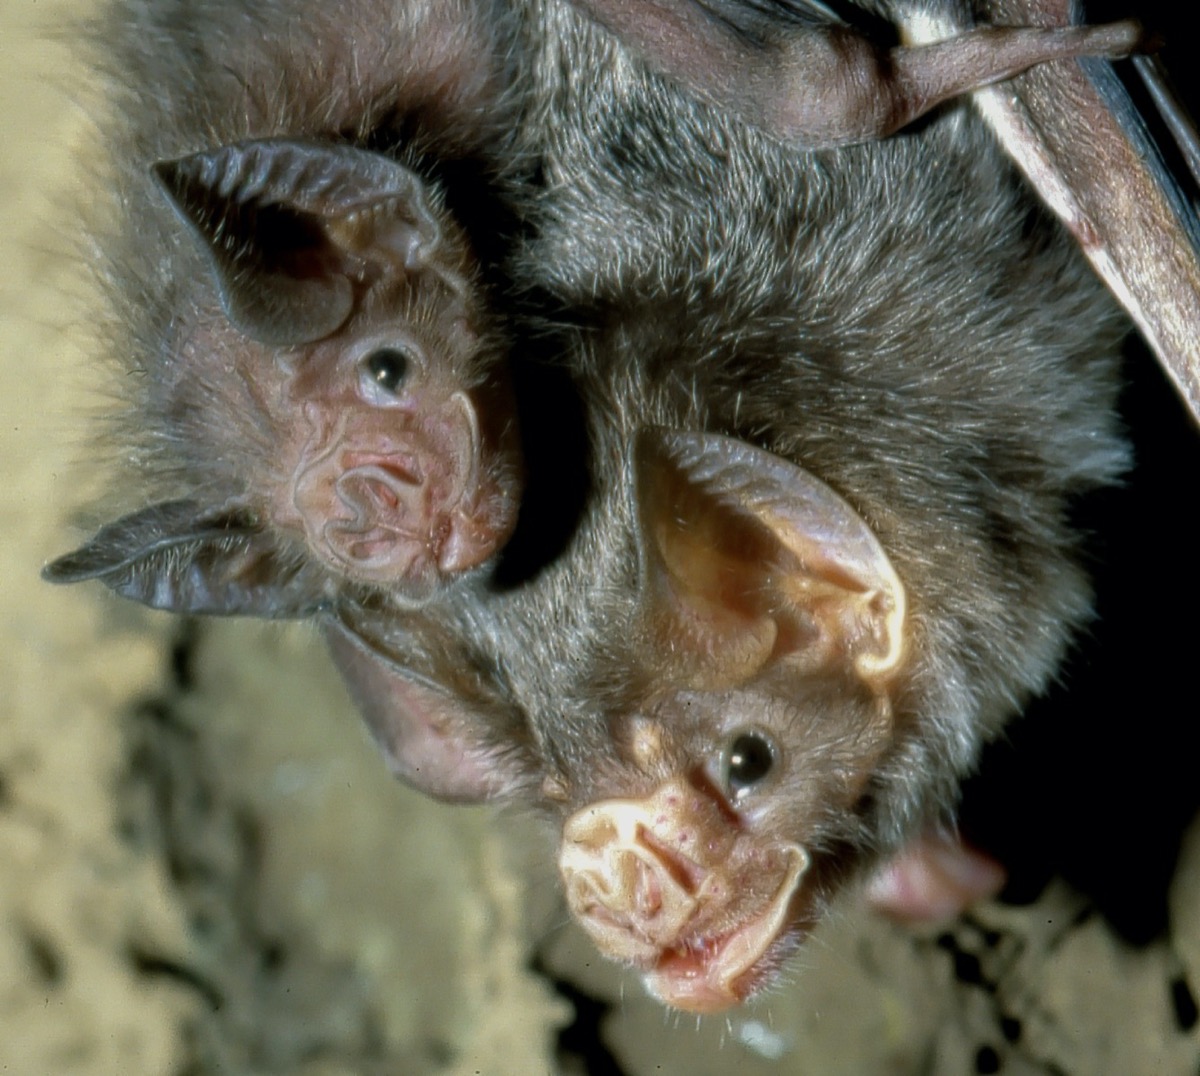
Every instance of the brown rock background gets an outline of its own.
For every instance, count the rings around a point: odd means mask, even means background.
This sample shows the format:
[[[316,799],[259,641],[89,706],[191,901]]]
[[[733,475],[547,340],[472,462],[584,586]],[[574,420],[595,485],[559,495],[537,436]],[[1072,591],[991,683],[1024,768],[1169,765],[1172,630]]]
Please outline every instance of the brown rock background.
[[[83,6],[76,0],[11,0],[0,8],[0,452],[0,999],[0,1072],[19,1074],[299,1074],[303,1076],[550,1073],[633,1074],[1196,1073],[1200,1054],[1192,984],[1200,984],[1200,831],[1187,842],[1171,891],[1169,935],[1137,949],[1120,940],[1084,897],[1057,881],[1027,907],[988,906],[946,931],[904,932],[868,918],[853,902],[809,944],[784,989],[730,1018],[698,1021],[661,1012],[630,977],[602,963],[565,921],[544,839],[524,820],[435,805],[389,781],[310,631],[237,623],[185,624],[124,605],[93,586],[58,591],[39,582],[39,566],[83,535],[92,521],[75,516],[97,485],[88,457],[89,413],[104,406],[86,319],[86,289],[58,206],[87,194],[72,155],[85,127],[69,53],[46,35]]]

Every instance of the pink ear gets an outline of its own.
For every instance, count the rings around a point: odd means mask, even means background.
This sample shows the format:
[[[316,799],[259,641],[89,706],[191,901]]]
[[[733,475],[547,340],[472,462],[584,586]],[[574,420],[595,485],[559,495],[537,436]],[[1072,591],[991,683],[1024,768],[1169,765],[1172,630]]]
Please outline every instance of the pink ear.
[[[736,682],[755,674],[770,660],[786,660],[801,671],[845,666],[875,687],[886,681],[903,662],[905,591],[886,554],[866,522],[830,487],[797,465],[730,437],[659,429],[641,435],[636,451],[638,513],[641,529],[643,585],[649,601],[655,637],[671,639],[670,651],[690,662],[692,673],[704,683]]]
[[[871,905],[882,914],[902,923],[936,923],[954,918],[974,903],[994,897],[1002,888],[1006,880],[1004,867],[986,854],[963,843],[960,839],[928,830],[912,841],[878,869],[868,883],[866,894]]]
[[[396,778],[439,800],[471,803],[507,798],[516,793],[520,784],[519,760],[511,749],[499,747],[491,739],[502,731],[487,712],[405,671],[341,623],[330,619],[322,627],[333,659]]]

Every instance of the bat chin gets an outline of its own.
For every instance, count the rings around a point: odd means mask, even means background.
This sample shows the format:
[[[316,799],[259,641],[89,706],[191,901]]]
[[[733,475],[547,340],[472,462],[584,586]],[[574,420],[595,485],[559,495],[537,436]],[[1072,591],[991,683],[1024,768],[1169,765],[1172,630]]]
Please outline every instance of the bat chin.
[[[788,874],[781,883],[779,891],[764,911],[725,934],[699,941],[691,941],[687,946],[665,952],[643,978],[647,990],[662,1003],[680,1010],[700,1014],[717,1013],[743,1003],[770,984],[786,958],[802,941],[801,932],[793,928],[789,910],[800,876]]]

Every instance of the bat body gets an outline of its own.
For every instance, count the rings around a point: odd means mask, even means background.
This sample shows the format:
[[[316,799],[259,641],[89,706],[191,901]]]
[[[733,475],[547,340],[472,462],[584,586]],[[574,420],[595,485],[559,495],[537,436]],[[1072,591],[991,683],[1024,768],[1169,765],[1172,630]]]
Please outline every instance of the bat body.
[[[560,826],[559,865],[571,911],[608,955],[641,968],[652,991],[674,1007],[716,1011],[762,989],[844,884],[950,810],[982,743],[1053,676],[1073,630],[1088,617],[1089,593],[1069,512],[1074,497],[1116,479],[1126,460],[1113,416],[1120,317],[1067,235],[1038,208],[981,124],[961,109],[907,136],[822,154],[791,151],[651,76],[564,9],[546,7],[537,96],[555,121],[539,125],[547,192],[536,207],[536,237],[511,267],[539,302],[586,413],[588,496],[562,553],[512,584],[500,568],[409,619],[344,605],[326,628],[334,656],[396,773],[416,786],[451,800],[488,799],[538,805]]]
[[[950,810],[982,743],[1051,678],[1090,601],[1070,514],[1073,498],[1117,478],[1127,459],[1113,416],[1120,317],[1066,234],[1038,208],[980,122],[958,108],[901,137],[824,152],[789,148],[642,69],[605,34],[554,0],[528,0],[505,49],[466,6],[387,9],[462,28],[471,53],[512,59],[524,82],[517,113],[491,84],[451,123],[463,63],[411,68],[451,72],[426,98],[409,76],[357,52],[389,36],[356,35],[351,64],[300,67],[291,53],[265,61],[293,89],[262,89],[269,121],[244,123],[249,68],[218,93],[186,78],[174,83],[194,144],[163,146],[147,122],[119,148],[124,160],[153,161],[175,211],[129,239],[128,256],[172,268],[127,273],[129,303],[149,291],[155,316],[125,319],[153,343],[143,363],[164,483],[183,481],[188,493],[120,521],[49,572],[62,581],[98,575],[129,596],[183,610],[322,616],[333,656],[397,776],[437,797],[532,804],[560,827],[559,864],[570,909],[608,955],[640,967],[664,1002],[700,1012],[723,1008],[763,988],[842,886]],[[505,256],[501,294],[477,273],[473,246],[488,240],[460,204],[506,160],[536,160],[541,181],[518,196],[530,233]],[[518,343],[549,358],[516,393],[524,418],[526,486],[520,483],[501,347],[479,350],[477,324],[519,296]],[[237,51],[257,16],[225,1],[198,40]],[[411,363],[419,373],[413,423],[385,417]],[[417,556],[394,538],[396,513],[437,525]],[[550,385],[568,407],[531,406],[529,390]],[[231,64],[208,57],[196,70],[221,82]],[[429,490],[434,508],[406,509],[412,485]],[[334,16],[316,7],[298,14],[322,27]],[[350,40],[306,30],[305,41]]]
[[[511,135],[518,112],[511,84],[512,18],[504,6],[484,0],[364,0],[336,8],[305,2],[131,3],[111,4],[94,30],[95,50],[112,92],[102,130],[110,163],[99,181],[117,193],[112,219],[98,224],[100,257],[113,311],[112,351],[122,359],[122,391],[133,397],[122,441],[133,443],[138,483],[163,497],[103,529],[92,542],[47,569],[57,582],[98,576],[120,592],[166,609],[276,616],[305,615],[348,588],[411,605],[428,599],[443,583],[489,559],[511,534],[520,498],[521,466],[502,320],[490,298],[495,254],[506,228],[502,193],[520,169]]]
[[[1000,0],[827,4],[820,0],[649,0],[578,0],[654,65],[694,91],[789,144],[809,148],[888,135],[958,94],[973,90],[979,111],[1033,187],[1070,230],[1091,262],[1134,321],[1193,413],[1200,422],[1200,355],[1195,344],[1200,315],[1200,226],[1192,198],[1185,197],[1130,98],[1103,57],[1120,57],[1155,44],[1131,20],[1097,27],[1079,26],[1076,0]],[[1161,63],[1141,55],[1136,65],[1196,181],[1200,183],[1200,142],[1193,123],[1174,99]]]
[[[802,0],[762,5],[744,0],[578,0],[579,6],[592,13],[649,62],[706,99],[786,141],[811,149],[887,137],[954,96],[1008,79],[1032,67],[1063,57],[1129,55],[1143,40],[1142,30],[1133,20],[1102,26],[1070,26],[1067,18],[1046,22],[1048,4],[1012,5],[1017,18],[1012,25],[971,26],[961,5],[941,4],[943,32],[917,44],[899,14],[910,16],[915,26],[935,20],[939,5],[903,4],[899,10],[871,4],[829,6],[820,0]]]

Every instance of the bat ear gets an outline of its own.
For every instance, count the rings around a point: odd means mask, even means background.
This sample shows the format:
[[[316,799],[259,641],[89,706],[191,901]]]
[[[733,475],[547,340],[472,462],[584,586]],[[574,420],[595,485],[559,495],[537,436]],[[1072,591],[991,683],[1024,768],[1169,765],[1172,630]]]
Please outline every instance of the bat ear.
[[[671,640],[671,660],[683,660],[689,680],[713,687],[741,682],[777,659],[806,671],[847,669],[878,689],[898,670],[902,659],[906,594],[883,549],[865,521],[829,486],[793,463],[729,437],[657,429],[642,433],[635,448],[644,594],[648,594],[653,637]]]
[[[156,504],[126,516],[102,528],[87,544],[44,567],[42,574],[47,581],[61,585],[97,578],[120,595],[151,607],[175,612],[284,618],[309,616],[329,600],[323,592],[324,576],[307,564],[289,565],[266,534],[238,510],[206,511],[194,502],[183,500]]]
[[[282,139],[268,139],[235,144],[154,165],[153,172],[177,211],[203,241],[216,275],[226,315],[239,330],[263,344],[293,346],[322,338],[337,330],[350,317],[355,301],[355,286],[386,270],[412,271],[427,265],[442,236],[425,184],[414,172],[383,155],[351,147]]]
[[[498,748],[488,741],[486,733],[497,725],[484,710],[400,667],[344,623],[331,620],[322,626],[332,657],[394,776],[406,784],[441,801],[471,804],[507,798],[522,782],[518,755],[510,748]]]

